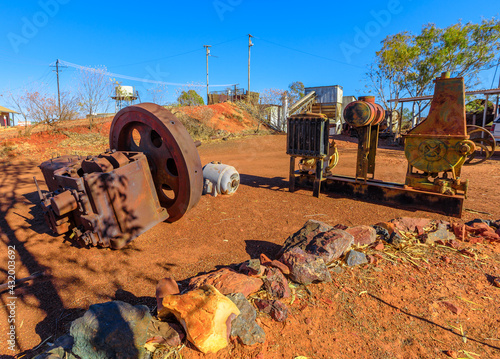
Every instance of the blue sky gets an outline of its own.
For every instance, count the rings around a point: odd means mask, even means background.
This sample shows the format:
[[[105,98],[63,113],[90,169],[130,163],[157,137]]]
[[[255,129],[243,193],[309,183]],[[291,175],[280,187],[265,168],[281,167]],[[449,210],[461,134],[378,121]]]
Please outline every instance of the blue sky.
[[[55,91],[55,74],[49,66],[58,59],[85,66],[105,65],[110,72],[136,77],[175,83],[190,83],[205,84],[206,74],[204,45],[212,45],[211,53],[216,56],[209,59],[210,84],[239,84],[243,89],[247,87],[248,33],[254,35],[251,59],[251,90],[260,91],[267,88],[285,89],[292,81],[301,81],[307,86],[342,85],[345,95],[363,95],[365,83],[364,75],[383,39],[388,35],[407,30],[418,33],[423,24],[431,22],[443,28],[460,20],[475,22],[498,15],[498,1],[411,1],[407,0],[371,1],[264,1],[256,0],[148,1],[42,0],[38,1],[1,1],[2,13],[2,25],[0,39],[0,92],[22,88],[40,82],[48,83],[51,90]],[[76,70],[68,68],[61,72],[61,91],[67,91],[75,89]],[[146,89],[153,85],[121,79],[122,84],[136,86],[143,101],[148,100]],[[492,71],[481,76],[486,87],[490,87],[493,75]],[[176,96],[176,88],[170,85],[168,101],[173,101]],[[0,104],[5,104],[4,98],[0,97]]]

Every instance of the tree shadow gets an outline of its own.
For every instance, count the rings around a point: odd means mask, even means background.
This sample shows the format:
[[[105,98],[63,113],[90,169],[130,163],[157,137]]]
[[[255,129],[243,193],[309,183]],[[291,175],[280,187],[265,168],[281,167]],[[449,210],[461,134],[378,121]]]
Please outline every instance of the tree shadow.
[[[392,308],[408,316],[426,323],[437,327],[452,334],[457,336],[462,339],[463,335],[462,334],[451,329],[445,327],[430,320],[408,312],[401,308],[389,303],[378,297],[372,294],[367,293],[367,295],[383,304]],[[495,346],[467,336],[467,340],[469,340],[496,350],[500,350],[500,347]]]

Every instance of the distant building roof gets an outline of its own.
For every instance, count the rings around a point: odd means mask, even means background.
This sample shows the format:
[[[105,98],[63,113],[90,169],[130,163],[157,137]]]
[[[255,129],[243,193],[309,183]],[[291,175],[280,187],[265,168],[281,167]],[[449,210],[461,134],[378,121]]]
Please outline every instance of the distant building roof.
[[[12,110],[2,106],[0,106],[0,112],[9,113],[19,113],[19,112]]]

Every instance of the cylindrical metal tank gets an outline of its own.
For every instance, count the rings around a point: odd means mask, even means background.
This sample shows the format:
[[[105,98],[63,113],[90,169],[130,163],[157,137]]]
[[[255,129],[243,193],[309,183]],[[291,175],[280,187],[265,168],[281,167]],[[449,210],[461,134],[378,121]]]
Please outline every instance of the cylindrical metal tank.
[[[377,125],[383,120],[385,116],[385,112],[380,105],[375,103],[375,96],[361,96],[358,101],[351,102],[345,107],[343,115],[346,122],[350,125],[354,127],[359,127],[371,125]]]
[[[233,194],[239,186],[240,180],[239,174],[234,167],[214,161],[208,164],[203,167],[204,187],[203,194],[212,194],[214,197],[218,194]]]

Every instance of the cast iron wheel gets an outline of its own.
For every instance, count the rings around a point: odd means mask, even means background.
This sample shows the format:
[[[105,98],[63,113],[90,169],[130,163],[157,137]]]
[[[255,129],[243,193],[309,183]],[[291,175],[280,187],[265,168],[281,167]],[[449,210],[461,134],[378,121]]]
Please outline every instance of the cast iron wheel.
[[[124,108],[116,114],[111,125],[110,134],[110,148],[120,151],[143,152],[147,157],[150,168],[161,206],[167,209],[169,217],[166,221],[173,222],[179,220],[185,213],[197,204],[202,194],[203,182],[203,174],[200,158],[195,143],[181,122],[168,110],[158,105],[151,103],[142,103]]]
[[[472,125],[467,125],[467,133],[470,137],[469,139],[474,142],[476,146],[476,150],[472,154],[468,156],[464,164],[467,165],[473,165],[481,163],[489,159],[495,152],[496,145],[494,136],[491,133],[491,132],[480,126]]]

